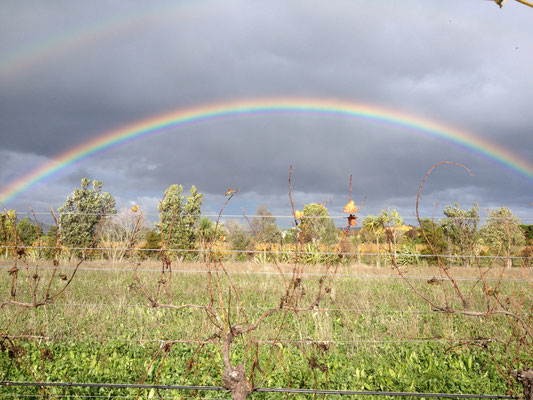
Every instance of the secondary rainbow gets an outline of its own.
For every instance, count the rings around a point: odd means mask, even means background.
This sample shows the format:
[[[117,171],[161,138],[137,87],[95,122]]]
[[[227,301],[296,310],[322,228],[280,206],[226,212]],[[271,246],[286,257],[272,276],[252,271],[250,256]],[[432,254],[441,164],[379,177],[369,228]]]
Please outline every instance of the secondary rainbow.
[[[499,146],[465,131],[450,127],[437,122],[382,107],[352,102],[312,98],[270,98],[268,99],[249,99],[232,102],[224,102],[183,109],[146,119],[100,135],[56,156],[51,160],[0,189],[0,201],[5,204],[19,194],[35,185],[52,177],[71,165],[103,151],[122,145],[132,140],[172,130],[188,124],[195,124],[210,120],[234,118],[246,116],[273,114],[309,114],[361,119],[384,123],[404,128],[408,131],[435,137],[465,148],[496,162],[533,182],[533,164]]]
[[[81,49],[86,46],[106,40],[120,34],[126,34],[146,25],[150,26],[167,22],[176,23],[176,19],[187,18],[187,12],[193,12],[199,9],[198,2],[181,2],[163,6],[148,2],[138,10],[117,14],[108,18],[102,18],[95,22],[80,26],[76,25],[73,29],[64,29],[53,35],[42,38],[37,38],[33,41],[18,45],[0,55],[0,85],[3,80],[8,80],[11,75],[24,73],[33,66],[38,66],[47,60],[53,60],[67,54],[72,50]]]

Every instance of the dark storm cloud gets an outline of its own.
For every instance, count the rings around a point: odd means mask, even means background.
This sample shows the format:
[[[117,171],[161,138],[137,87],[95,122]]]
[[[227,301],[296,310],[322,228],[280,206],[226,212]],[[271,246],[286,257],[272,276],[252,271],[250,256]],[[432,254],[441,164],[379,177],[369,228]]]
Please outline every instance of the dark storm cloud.
[[[0,9],[0,50],[10,53],[22,44],[115,19],[128,19],[145,12],[151,17],[123,27],[97,40],[87,41],[0,77],[0,132],[3,149],[22,159],[28,155],[41,161],[101,133],[158,114],[195,105],[240,98],[275,96],[309,96],[366,102],[433,119],[470,131],[501,145],[529,160],[533,159],[529,106],[533,89],[533,78],[527,67],[533,64],[533,39],[529,9],[511,4],[500,10],[493,4],[457,1],[412,1],[399,3],[338,0],[326,3],[315,1],[278,2],[212,1],[155,3],[149,7],[140,2],[116,2],[96,5],[83,2],[23,5],[18,2],[4,2]],[[423,175],[434,163],[446,160],[464,163],[475,173],[473,177],[449,168],[434,174],[423,195],[430,213],[434,202],[464,201],[466,207],[475,199],[488,205],[505,204],[526,211],[531,199],[531,184],[491,161],[453,145],[401,129],[361,121],[296,115],[246,118],[199,124],[134,142],[91,158],[64,174],[19,196],[16,205],[32,200],[57,204],[83,176],[103,180],[124,206],[131,201],[145,202],[152,210],[166,187],[174,183],[198,186],[206,195],[206,208],[213,209],[227,187],[241,187],[241,200],[248,205],[263,203],[286,213],[288,165],[294,165],[294,182],[303,202],[332,200],[331,207],[340,213],[346,195],[349,174],[354,173],[354,195],[367,198],[368,212],[394,206],[412,214],[416,192]],[[19,163],[3,163],[0,175],[3,185],[20,171]]]

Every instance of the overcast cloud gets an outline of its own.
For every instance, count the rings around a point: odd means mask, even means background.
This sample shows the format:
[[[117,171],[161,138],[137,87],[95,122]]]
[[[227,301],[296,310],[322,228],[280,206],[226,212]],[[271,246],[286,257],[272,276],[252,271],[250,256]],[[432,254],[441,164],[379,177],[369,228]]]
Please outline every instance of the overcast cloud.
[[[2,0],[0,10],[0,186],[4,186],[71,147],[122,126],[169,111],[216,102],[269,97],[310,97],[367,103],[431,119],[473,133],[533,163],[533,23],[533,9],[512,1],[500,10],[494,2],[475,0],[427,0],[387,1],[339,0],[321,1],[235,0],[143,1],[32,1]],[[296,206],[329,200],[330,214],[340,215],[348,196],[348,177],[353,174],[353,198],[359,202],[366,198],[362,214],[376,213],[385,208],[397,208],[404,217],[413,216],[417,189],[427,170],[440,160],[467,164],[474,176],[459,168],[450,166],[437,170],[426,185],[422,201],[425,216],[455,202],[468,209],[476,200],[483,210],[508,205],[525,223],[533,223],[533,181],[461,147],[401,128],[352,119],[289,114],[237,118],[207,122],[144,138],[105,152],[70,167],[48,181],[29,188],[6,205],[24,212],[30,203],[37,211],[61,205],[83,176],[104,181],[106,189],[117,198],[119,208],[139,203],[148,213],[156,213],[157,201],[170,184],[196,185],[204,195],[204,213],[216,212],[223,203],[227,187],[242,189],[227,212],[253,214],[260,203],[278,215],[290,213],[287,178],[290,164],[294,167],[293,183]]]

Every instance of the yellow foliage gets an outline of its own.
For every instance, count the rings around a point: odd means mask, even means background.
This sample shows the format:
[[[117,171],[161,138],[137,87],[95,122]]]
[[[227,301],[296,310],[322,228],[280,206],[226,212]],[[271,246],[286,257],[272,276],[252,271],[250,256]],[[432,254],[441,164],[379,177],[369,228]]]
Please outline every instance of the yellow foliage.
[[[349,214],[353,214],[357,213],[358,209],[359,208],[355,205],[353,200],[350,200],[344,207],[344,212]]]

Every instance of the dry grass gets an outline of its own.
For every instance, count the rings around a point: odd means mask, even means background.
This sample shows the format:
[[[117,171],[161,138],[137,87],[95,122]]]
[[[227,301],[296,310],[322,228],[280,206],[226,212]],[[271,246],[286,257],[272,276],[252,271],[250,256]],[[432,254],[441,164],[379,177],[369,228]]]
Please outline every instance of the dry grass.
[[[456,315],[444,315],[432,312],[428,305],[412,292],[393,270],[362,265],[348,265],[338,275],[334,287],[318,310],[289,317],[286,338],[294,338],[293,332],[302,340],[319,340],[343,342],[392,341],[432,338],[466,340],[484,337],[504,336],[507,331],[500,316],[483,320]],[[114,264],[91,261],[86,264],[63,297],[54,303],[24,313],[11,324],[9,332],[36,335],[62,340],[138,341],[170,339],[206,339],[212,332],[201,310],[191,309],[178,311],[150,308],[135,286],[132,267],[126,263]],[[248,307],[251,315],[259,315],[265,308],[276,307],[283,290],[282,277],[272,264],[228,263],[224,268],[235,274],[234,281],[241,293],[243,306]],[[205,265],[197,263],[173,263],[172,295],[175,304],[187,303],[206,304],[206,274],[196,272],[205,271]],[[439,297],[441,292],[436,287],[427,283],[426,279],[438,271],[429,268],[409,268],[407,275],[416,278],[412,281],[425,295]],[[152,290],[157,290],[157,276],[151,273],[161,270],[157,262],[145,262],[137,267]],[[262,325],[257,334],[261,339],[268,340],[274,334],[275,318],[271,322]],[[455,277],[473,278],[479,273],[475,268],[454,268]],[[306,277],[305,289],[311,293],[318,283],[319,275]],[[0,291],[7,294],[9,283],[7,271],[1,271]],[[519,279],[525,272],[531,276],[531,272],[518,269],[509,271],[505,279]],[[504,288],[510,293],[524,284],[518,281],[505,282]],[[314,264],[304,270],[311,274],[319,273],[323,267]],[[468,290],[475,282],[462,280],[459,285]],[[12,311],[5,309],[0,317],[6,321]],[[291,272],[291,265],[280,265],[283,272]],[[472,300],[482,306],[483,298],[474,296]],[[498,271],[489,271],[494,278],[498,278]]]
[[[132,262],[127,260],[116,262],[101,260],[87,260],[82,265],[82,270],[92,269],[97,270],[112,270],[121,271],[146,270],[161,271],[161,260],[149,260]],[[249,261],[239,262],[224,262],[224,267],[228,272],[241,273],[277,274],[281,268],[282,273],[290,274],[293,270],[295,264],[279,263],[257,263]],[[398,278],[398,274],[395,269],[390,266],[384,266],[378,267],[366,264],[351,263],[339,267],[339,275],[347,274],[368,277]],[[492,268],[482,267],[449,266],[450,274],[459,279],[477,279],[482,272],[486,279],[497,279],[501,277],[502,270],[500,265],[496,264]],[[434,266],[402,266],[401,268],[405,276],[409,278],[430,278],[434,276],[439,276],[439,268]],[[206,264],[202,262],[173,261],[172,266],[172,272],[207,272]],[[503,278],[509,280],[533,280],[533,268],[517,267],[506,270]],[[325,266],[318,264],[310,264],[305,266],[305,273],[314,274],[323,273]],[[59,268],[67,268],[74,265],[76,261],[60,260]],[[10,266],[14,263],[11,258],[0,258],[0,266]],[[45,268],[53,268],[52,261],[42,260],[38,264]]]

